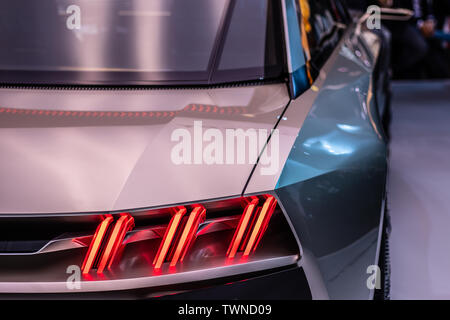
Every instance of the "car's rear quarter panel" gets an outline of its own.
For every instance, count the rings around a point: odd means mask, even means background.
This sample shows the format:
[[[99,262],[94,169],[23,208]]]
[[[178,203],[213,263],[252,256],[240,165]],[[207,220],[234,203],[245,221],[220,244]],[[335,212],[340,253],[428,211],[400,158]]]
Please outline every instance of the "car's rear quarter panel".
[[[246,191],[251,193],[263,187],[274,188],[296,231],[303,250],[303,264],[314,298],[351,299],[366,299],[372,297],[373,291],[367,288],[368,266],[377,264],[381,225],[384,207],[387,166],[387,155],[386,142],[376,102],[374,98],[373,74],[380,47],[380,38],[369,31],[363,31],[361,38],[354,36],[354,28],[349,28],[338,47],[323,68],[312,88],[291,102],[278,127],[282,138],[280,144],[282,169],[278,180],[272,177],[259,175],[256,169]],[[290,150],[285,155],[282,150]]]

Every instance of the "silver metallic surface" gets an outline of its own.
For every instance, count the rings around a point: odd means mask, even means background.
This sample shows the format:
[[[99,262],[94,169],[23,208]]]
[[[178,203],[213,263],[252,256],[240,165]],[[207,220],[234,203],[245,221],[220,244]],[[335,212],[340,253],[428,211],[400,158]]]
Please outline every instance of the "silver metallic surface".
[[[244,193],[252,193],[264,188],[275,189],[296,230],[304,251],[310,254],[303,256],[306,276],[313,289],[317,288],[316,296],[337,299],[367,299],[372,297],[373,291],[367,288],[366,281],[369,276],[366,272],[368,266],[377,264],[381,217],[385,193],[386,165],[386,146],[372,82],[374,68],[380,46],[380,39],[375,35],[364,31],[356,38],[350,29],[324,67],[314,85],[296,100],[291,101],[278,126],[281,138],[280,154],[281,176],[261,176],[256,169]],[[325,286],[316,278],[319,273]],[[271,140],[267,146],[270,150]]]
[[[126,91],[0,89],[0,107],[31,110],[88,111],[92,113],[90,117],[75,115],[72,122],[57,124],[58,117],[72,119],[70,115],[28,115],[34,120],[24,124],[20,114],[0,112],[0,180],[9,182],[0,184],[0,214],[81,212],[120,210],[173,204],[241,194],[252,169],[253,164],[217,165],[176,165],[171,160],[171,151],[176,142],[171,142],[171,134],[175,129],[184,128],[192,132],[194,121],[202,121],[204,130],[211,128],[219,129],[223,133],[228,128],[272,129],[289,100],[286,85],[272,85],[234,88],[176,90],[136,90]],[[121,116],[122,112],[147,112],[151,111],[170,112],[182,111],[171,118],[161,120],[150,118],[140,125],[135,125],[127,115]],[[216,106],[226,108],[226,113],[183,111],[185,107],[192,104]],[[121,112],[117,117],[93,117],[92,112]],[[234,113],[233,107],[240,107],[241,113]]]

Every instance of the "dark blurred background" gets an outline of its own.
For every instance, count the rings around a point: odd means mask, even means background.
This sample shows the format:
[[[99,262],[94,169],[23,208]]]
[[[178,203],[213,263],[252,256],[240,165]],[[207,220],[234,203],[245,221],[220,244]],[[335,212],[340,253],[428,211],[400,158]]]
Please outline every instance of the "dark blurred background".
[[[366,11],[367,7],[374,5],[391,8],[405,8],[413,11],[415,15],[408,21],[382,21],[383,26],[389,30],[391,34],[392,60],[393,79],[435,79],[450,78],[450,0],[345,0],[351,9]]]

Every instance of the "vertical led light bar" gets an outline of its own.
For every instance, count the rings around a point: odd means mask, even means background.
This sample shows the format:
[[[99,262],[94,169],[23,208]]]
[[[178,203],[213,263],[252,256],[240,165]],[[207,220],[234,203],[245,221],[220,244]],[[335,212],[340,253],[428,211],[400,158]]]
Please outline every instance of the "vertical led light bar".
[[[228,249],[227,256],[229,259],[233,259],[236,255],[238,251],[243,251],[243,257],[247,257],[251,252],[255,251],[263,235],[266,230],[271,217],[275,209],[277,202],[273,196],[267,195],[264,203],[262,207],[258,207],[259,201],[257,197],[252,197],[250,202],[245,208]]]
[[[246,247],[243,254],[244,257],[249,256],[250,252],[255,251],[263,235],[266,230],[271,217],[273,213],[277,203],[276,199],[272,196],[268,196],[259,214],[252,232],[249,239]]]
[[[173,267],[177,264],[178,260],[183,261],[185,255],[196,236],[199,224],[204,221],[205,217],[206,211],[204,207],[198,204],[192,211],[190,215],[182,233],[174,254],[171,261],[170,266]]]
[[[255,196],[251,201],[246,207],[237,227],[232,240],[229,247],[227,251],[227,258],[234,258],[238,250],[245,232],[249,223],[253,213],[259,201]]]
[[[98,254],[105,235],[109,226],[113,220],[112,216],[107,216],[99,225],[90,244],[89,249],[81,268],[83,274],[88,274],[93,266],[97,255]]]
[[[97,273],[102,273],[107,266],[110,267],[115,259],[118,252],[122,244],[127,231],[134,226],[134,218],[129,215],[125,213],[126,214],[122,214],[115,224],[107,243],[104,251],[101,258],[97,269]]]
[[[183,216],[185,215],[187,211],[185,207],[178,207],[176,212],[173,216],[167,228],[164,236],[160,246],[153,262],[153,265],[156,270],[160,269],[165,260],[167,254],[170,248],[170,246]]]

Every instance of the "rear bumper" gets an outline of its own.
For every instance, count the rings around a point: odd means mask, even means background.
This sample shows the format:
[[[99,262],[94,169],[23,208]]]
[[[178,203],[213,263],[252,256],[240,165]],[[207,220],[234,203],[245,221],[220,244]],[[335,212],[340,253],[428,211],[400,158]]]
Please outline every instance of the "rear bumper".
[[[305,274],[301,267],[294,266],[280,270],[273,270],[267,274],[256,274],[244,280],[233,278],[225,278],[208,281],[181,284],[168,287],[134,289],[119,291],[64,293],[30,294],[14,294],[4,293],[0,294],[0,299],[151,299],[174,300],[276,300],[311,300],[311,294]]]
[[[312,300],[311,294],[305,274],[301,267],[295,267],[293,268],[253,278],[243,281],[234,282],[186,292],[162,297],[162,299],[179,300],[251,300]]]

